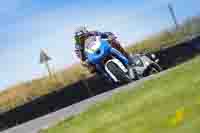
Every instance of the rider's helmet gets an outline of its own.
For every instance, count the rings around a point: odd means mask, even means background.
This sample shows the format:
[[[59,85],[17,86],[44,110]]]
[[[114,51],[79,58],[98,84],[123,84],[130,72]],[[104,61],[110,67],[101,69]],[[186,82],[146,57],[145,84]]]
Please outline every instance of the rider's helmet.
[[[85,36],[88,32],[87,28],[84,26],[80,26],[82,27],[78,27],[75,32],[75,38],[76,44],[81,44],[81,46],[84,42],[85,38]]]

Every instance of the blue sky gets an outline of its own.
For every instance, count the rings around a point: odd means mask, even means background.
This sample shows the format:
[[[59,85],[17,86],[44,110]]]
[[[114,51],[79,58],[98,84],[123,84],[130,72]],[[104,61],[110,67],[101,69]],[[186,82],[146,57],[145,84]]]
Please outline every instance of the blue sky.
[[[140,40],[154,33],[171,26],[173,24],[169,15],[167,7],[167,3],[173,3],[179,22],[190,16],[198,15],[200,12],[199,4],[198,0],[188,0],[183,2],[182,0],[139,0],[137,1],[129,0],[58,0],[9,0],[5,1],[2,1],[0,7],[0,15],[1,19],[0,24],[0,57],[1,63],[0,70],[0,91],[11,85],[42,76],[48,74],[43,66],[39,64],[39,57],[40,49],[45,49],[53,59],[50,63],[52,67],[56,70],[62,69],[77,61],[78,61],[73,52],[73,33],[76,27],[82,25],[86,25],[90,30],[111,31],[113,32],[118,36],[123,45]]]

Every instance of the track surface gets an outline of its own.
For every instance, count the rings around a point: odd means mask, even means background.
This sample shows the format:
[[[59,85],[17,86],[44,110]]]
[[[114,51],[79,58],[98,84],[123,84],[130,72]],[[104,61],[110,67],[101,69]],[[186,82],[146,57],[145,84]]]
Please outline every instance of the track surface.
[[[143,83],[144,81],[149,80],[164,74],[167,71],[163,72],[162,72],[156,75],[150,76],[142,79],[136,82],[133,82],[129,84],[115,89],[101,94],[85,100],[81,102],[77,103],[65,108],[55,112],[51,113],[39,118],[30,121],[23,124],[9,129],[1,132],[2,133],[38,133],[40,129],[44,129],[49,127],[55,125],[58,121],[63,120],[70,117],[78,114],[85,111],[95,103],[103,101],[107,99],[115,93],[122,92],[120,91],[126,90],[133,89],[137,86]]]

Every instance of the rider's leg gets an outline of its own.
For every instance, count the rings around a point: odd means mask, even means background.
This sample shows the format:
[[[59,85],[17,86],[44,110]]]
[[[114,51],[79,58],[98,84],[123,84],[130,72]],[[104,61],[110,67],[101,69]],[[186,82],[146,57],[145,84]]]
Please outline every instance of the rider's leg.
[[[112,40],[108,42],[110,43],[112,47],[116,49],[120,52],[128,59],[130,64],[133,64],[131,55],[127,52],[125,50],[121,45],[119,41],[115,40]]]
[[[129,65],[129,61],[127,57],[126,57],[120,52],[116,49],[115,48],[111,48],[110,51],[112,55],[113,53],[114,57],[115,55],[117,59],[118,58],[121,62],[122,61],[124,65]]]
[[[111,40],[110,42],[111,46],[119,51],[125,56],[128,58],[129,58],[129,55],[121,45],[119,42],[119,40],[118,42],[115,38],[115,40]]]

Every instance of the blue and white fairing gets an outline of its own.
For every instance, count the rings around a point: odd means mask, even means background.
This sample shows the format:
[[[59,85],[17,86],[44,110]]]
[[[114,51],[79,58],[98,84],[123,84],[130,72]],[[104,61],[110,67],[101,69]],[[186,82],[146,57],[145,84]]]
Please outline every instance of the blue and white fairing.
[[[91,37],[87,39],[85,45],[85,53],[89,62],[89,63],[94,64],[101,64],[102,60],[106,57],[111,55],[120,60],[123,64],[128,65],[128,59],[117,50],[111,47],[111,46],[107,40],[104,40],[99,37]]]

